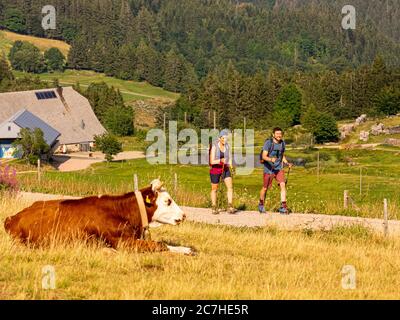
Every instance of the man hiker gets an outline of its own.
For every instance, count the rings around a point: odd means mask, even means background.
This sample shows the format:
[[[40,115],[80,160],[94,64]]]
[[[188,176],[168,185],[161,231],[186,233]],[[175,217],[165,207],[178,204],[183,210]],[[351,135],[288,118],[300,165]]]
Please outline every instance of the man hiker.
[[[277,127],[273,129],[272,138],[266,140],[263,147],[260,157],[260,162],[264,164],[263,177],[263,187],[260,192],[260,201],[258,207],[259,213],[265,213],[265,197],[267,190],[271,188],[273,180],[276,179],[281,189],[281,205],[278,211],[282,214],[288,214],[288,210],[286,202],[286,190],[285,177],[283,168],[284,164],[288,165],[290,169],[293,165],[288,162],[284,154],[285,150],[285,143],[283,139],[283,132],[281,128]]]
[[[234,209],[233,204],[233,185],[231,168],[232,166],[232,162],[229,156],[229,146],[227,142],[228,138],[229,131],[225,129],[220,132],[218,140],[211,144],[209,150],[209,160],[210,170],[211,190],[212,214],[218,214],[217,203],[217,192],[219,185],[219,181],[224,181],[227,188],[228,208],[228,213],[234,214],[236,210]]]

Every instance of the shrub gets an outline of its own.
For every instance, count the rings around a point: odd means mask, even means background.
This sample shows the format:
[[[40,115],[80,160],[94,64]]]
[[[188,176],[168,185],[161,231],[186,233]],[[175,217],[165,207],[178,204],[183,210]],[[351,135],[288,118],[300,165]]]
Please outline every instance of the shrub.
[[[104,134],[95,136],[95,141],[96,149],[100,150],[104,155],[105,153],[105,158],[107,162],[111,162],[113,160],[113,156],[118,154],[118,153],[122,152],[122,143],[118,141],[116,137],[113,135],[108,133],[104,133]]]
[[[16,170],[11,168],[11,167],[7,165],[4,167],[0,166],[0,191],[9,191],[14,192],[18,191],[19,186],[18,183],[16,176]]]
[[[43,131],[39,128],[35,128],[33,131],[28,128],[22,128],[19,133],[19,139],[13,142],[13,146],[16,147],[15,153],[20,154],[18,153],[22,152],[22,158],[27,160],[30,164],[35,164],[40,157],[40,156],[48,153],[51,147],[45,142]],[[35,161],[35,163],[31,162]]]

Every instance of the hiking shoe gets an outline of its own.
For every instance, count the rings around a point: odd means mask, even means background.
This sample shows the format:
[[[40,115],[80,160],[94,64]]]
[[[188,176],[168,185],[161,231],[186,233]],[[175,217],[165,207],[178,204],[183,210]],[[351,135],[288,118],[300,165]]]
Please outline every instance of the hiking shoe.
[[[287,208],[285,207],[280,207],[279,209],[279,213],[284,215],[288,215],[289,213]]]
[[[229,205],[227,211],[229,214],[235,214],[236,213],[236,209],[231,205]]]
[[[264,205],[259,204],[258,206],[258,210],[262,215],[262,213],[266,213],[266,211]]]
[[[212,214],[215,215],[219,214],[219,212],[217,208],[218,207],[212,207]]]

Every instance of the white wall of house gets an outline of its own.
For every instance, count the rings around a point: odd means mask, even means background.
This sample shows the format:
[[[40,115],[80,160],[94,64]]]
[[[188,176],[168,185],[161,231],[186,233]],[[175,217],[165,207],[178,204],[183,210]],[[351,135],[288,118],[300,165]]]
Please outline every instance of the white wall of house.
[[[14,139],[18,137],[18,133],[20,132],[21,128],[13,122],[6,122],[0,125],[0,139]]]

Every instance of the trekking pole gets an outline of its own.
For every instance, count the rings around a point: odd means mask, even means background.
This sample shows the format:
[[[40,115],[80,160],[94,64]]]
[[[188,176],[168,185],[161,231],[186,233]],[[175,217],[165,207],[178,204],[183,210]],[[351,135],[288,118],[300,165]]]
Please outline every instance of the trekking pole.
[[[288,175],[287,173],[285,184],[287,188],[288,179],[290,174],[291,168],[289,165]]]

